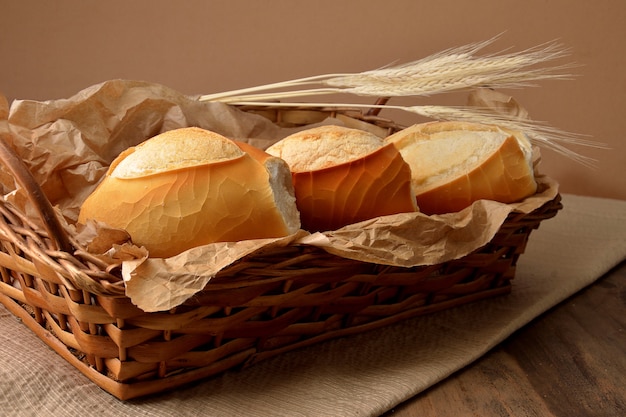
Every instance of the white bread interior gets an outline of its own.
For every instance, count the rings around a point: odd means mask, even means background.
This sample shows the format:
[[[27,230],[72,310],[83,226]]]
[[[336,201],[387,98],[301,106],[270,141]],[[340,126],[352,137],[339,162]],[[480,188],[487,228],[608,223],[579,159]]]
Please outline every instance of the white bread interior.
[[[537,187],[534,175],[531,144],[524,134],[494,126],[460,122],[431,122],[412,126],[386,138],[386,142],[394,144],[412,169],[412,185],[420,211],[429,214],[435,214],[459,211],[480,199],[488,199],[508,203],[515,202],[535,193]]]
[[[264,166],[269,175],[269,180],[270,188],[273,192],[274,202],[286,224],[289,235],[295,232],[301,228],[300,214],[297,208],[294,189],[291,177],[291,172],[287,163],[282,159],[275,157],[256,147],[247,143],[234,140],[233,142],[243,151],[255,159]]]
[[[290,172],[286,162],[269,157],[262,160],[247,153],[236,143],[216,133],[197,128],[184,128],[166,132],[120,154],[111,165],[104,179],[82,205],[78,221],[83,224],[90,219],[100,221],[112,227],[127,230],[135,244],[146,247],[152,257],[170,257],[196,246],[217,242],[262,238],[281,237],[295,232],[300,228],[300,224]]]
[[[291,170],[297,205],[301,215],[302,228],[311,231],[333,230],[357,222],[385,215],[416,211],[417,207],[411,187],[411,170],[394,146],[388,145],[379,137],[366,131],[338,126],[324,126],[310,129],[293,134],[270,146],[266,151],[270,154],[286,161]]]

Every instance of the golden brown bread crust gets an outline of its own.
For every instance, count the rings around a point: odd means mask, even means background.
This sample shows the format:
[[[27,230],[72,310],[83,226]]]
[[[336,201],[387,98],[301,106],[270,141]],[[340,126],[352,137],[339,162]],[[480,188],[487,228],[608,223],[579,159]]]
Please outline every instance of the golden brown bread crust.
[[[166,154],[181,152],[180,164],[170,161],[170,170],[160,170],[158,164],[148,170],[148,174],[142,177],[137,170],[130,178],[118,178],[111,174],[125,158],[141,152],[144,147],[126,150],[112,164],[108,173],[98,187],[83,204],[79,217],[79,223],[84,223],[89,219],[98,220],[112,227],[127,230],[135,244],[147,247],[151,257],[169,257],[196,246],[223,241],[237,241],[246,239],[280,237],[299,230],[299,219],[286,217],[297,216],[291,183],[292,202],[287,195],[275,195],[285,191],[272,189],[272,175],[263,163],[241,150],[233,143],[229,144],[235,148],[220,152],[215,163],[204,156],[205,161],[199,163],[197,155],[189,155],[189,149],[181,149],[181,143],[176,140],[167,140],[159,145]],[[207,140],[207,135],[194,129],[188,129],[180,132],[188,141]],[[289,178],[290,174],[287,166],[278,164],[274,170]],[[287,214],[279,209],[277,199],[284,206],[292,205],[293,209]],[[185,159],[191,160],[190,166],[185,166]],[[229,140],[218,139],[228,146]]]
[[[297,205],[300,212],[303,227],[310,231],[321,231],[334,230],[347,225],[381,216],[416,211],[415,199],[411,190],[410,169],[393,146],[384,146],[369,155],[354,161],[319,170],[292,173]]]
[[[420,210],[427,214],[438,214],[462,210],[481,198],[508,203],[515,202],[535,193],[537,188],[533,170],[530,144],[523,134],[506,130],[499,127],[459,122],[431,122],[410,127],[387,138],[387,142],[394,143],[412,169],[413,187]],[[419,146],[429,141],[443,141],[439,149],[435,143]],[[470,138],[474,133],[481,136]]]
[[[267,152],[285,159],[291,168],[297,206],[300,212],[302,227],[310,232],[333,230],[353,223],[385,215],[416,211],[417,207],[411,187],[411,170],[394,146],[385,146],[381,139],[369,133],[339,126],[327,126],[323,128],[314,128],[291,136],[269,148]]]
[[[248,154],[260,162],[263,163],[268,159],[272,157],[271,155],[261,149],[254,146],[248,143],[237,140],[232,141],[244,152]]]

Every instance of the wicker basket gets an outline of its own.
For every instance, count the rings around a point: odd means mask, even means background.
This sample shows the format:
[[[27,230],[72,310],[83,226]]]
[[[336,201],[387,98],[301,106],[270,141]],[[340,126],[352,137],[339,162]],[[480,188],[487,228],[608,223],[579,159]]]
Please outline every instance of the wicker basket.
[[[0,201],[0,246],[0,301],[43,341],[100,387],[120,399],[129,399],[169,389],[231,369],[246,366],[284,352],[333,338],[362,332],[409,318],[509,292],[518,258],[523,252],[530,233],[544,220],[554,216],[561,207],[559,196],[529,214],[512,213],[490,243],[461,259],[438,265],[403,268],[356,261],[332,255],[318,248],[294,245],[245,258],[224,270],[190,301],[168,312],[146,313],[134,306],[126,296],[118,265],[109,265],[83,251],[58,222],[49,203],[22,163],[7,146],[0,146],[3,162],[28,192],[46,227],[41,227],[7,202]],[[283,125],[309,124],[329,115],[322,111],[253,110]],[[333,115],[354,126],[390,134],[396,125],[374,115],[339,112]]]

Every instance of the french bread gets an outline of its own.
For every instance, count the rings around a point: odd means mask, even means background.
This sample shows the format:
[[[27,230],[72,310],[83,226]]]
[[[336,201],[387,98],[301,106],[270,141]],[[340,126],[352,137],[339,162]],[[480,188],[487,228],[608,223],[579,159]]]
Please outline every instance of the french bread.
[[[486,199],[507,203],[515,202],[535,193],[537,188],[532,161],[532,146],[524,134],[499,127],[474,123],[456,122],[430,122],[411,126],[386,138],[386,142],[395,145],[411,168],[412,174],[412,185],[420,211],[427,214],[437,214],[460,211],[480,199]]]
[[[292,134],[269,147],[266,152],[286,161],[291,170],[297,205],[301,215],[302,228],[312,232],[337,229],[346,225],[380,216],[408,212],[417,211],[415,200],[411,187],[411,171],[399,152],[393,145],[386,145],[382,138],[362,130],[333,125],[313,128]]]
[[[102,181],[82,205],[78,221],[84,223],[91,219],[102,222],[112,227],[126,230],[135,244],[146,247],[151,257],[171,257],[193,247],[216,242],[285,236],[299,230],[300,224],[289,168],[285,162],[264,153],[252,155],[242,149],[242,145],[213,132],[197,128],[182,128],[163,133],[121,153],[112,163]]]

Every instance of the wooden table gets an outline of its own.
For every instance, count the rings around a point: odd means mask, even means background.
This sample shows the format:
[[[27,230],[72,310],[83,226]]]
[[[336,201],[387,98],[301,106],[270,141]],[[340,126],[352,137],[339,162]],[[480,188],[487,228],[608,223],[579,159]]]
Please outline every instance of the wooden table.
[[[626,416],[626,261],[595,283],[538,318],[517,332],[477,362],[387,413],[384,417],[473,416],[487,417],[494,416],[561,416],[568,417],[591,416]]]

